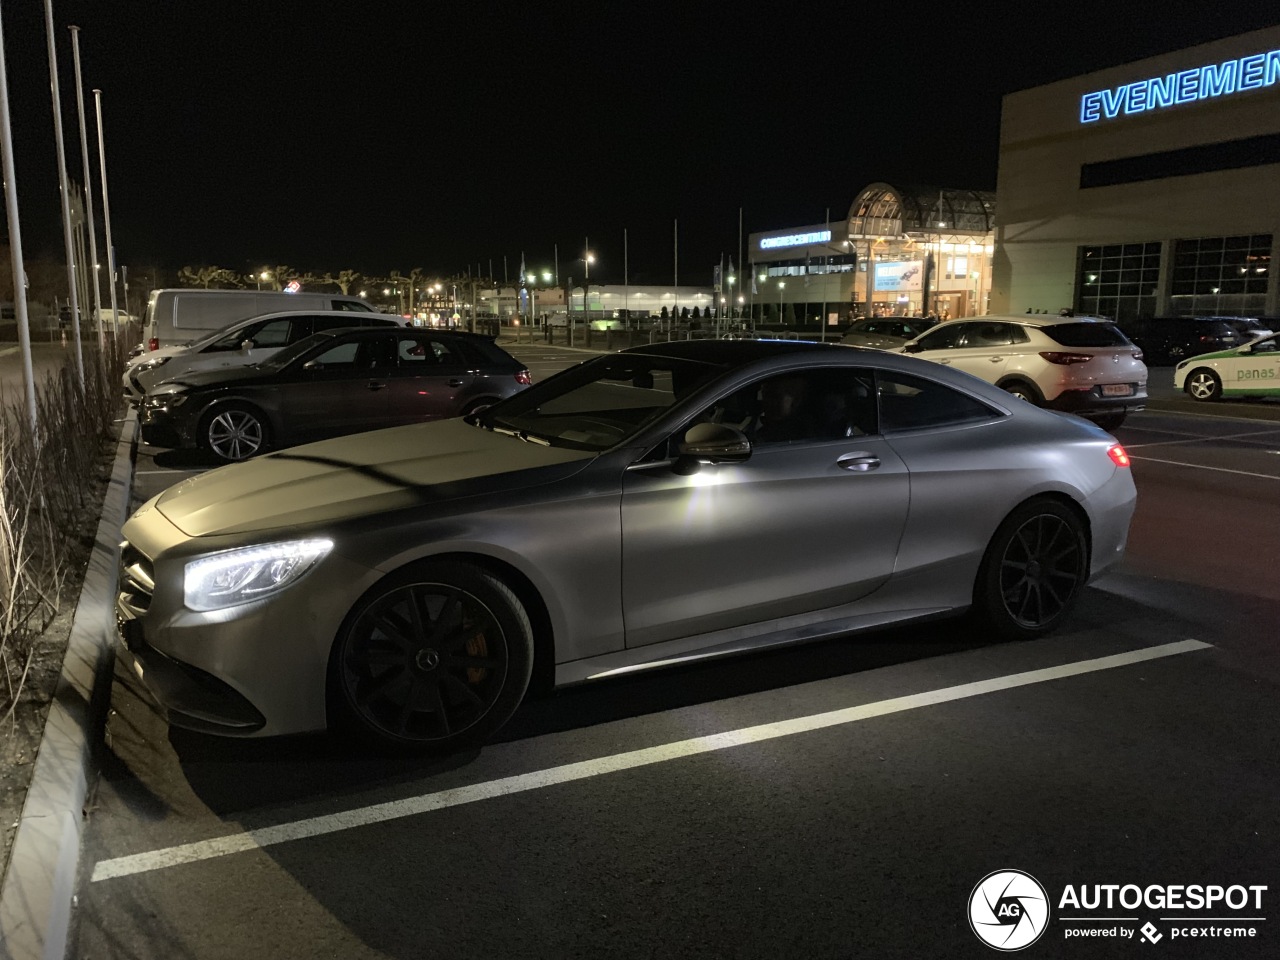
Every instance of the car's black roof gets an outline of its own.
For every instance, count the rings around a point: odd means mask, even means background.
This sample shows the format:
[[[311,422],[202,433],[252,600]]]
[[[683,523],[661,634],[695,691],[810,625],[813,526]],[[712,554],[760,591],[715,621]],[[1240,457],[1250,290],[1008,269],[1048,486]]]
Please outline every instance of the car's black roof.
[[[664,342],[633,347],[620,352],[667,356],[717,364],[742,364],[771,357],[833,350],[848,351],[855,348],[830,342],[794,340],[726,340],[702,339]]]
[[[480,342],[493,342],[495,338],[489,335],[479,334],[455,330],[445,330],[428,327],[400,326],[395,328],[398,333],[414,333],[458,340]],[[318,331],[310,336],[313,338],[357,335],[356,338],[373,338],[386,334],[390,328],[384,325],[358,326],[340,327]]]

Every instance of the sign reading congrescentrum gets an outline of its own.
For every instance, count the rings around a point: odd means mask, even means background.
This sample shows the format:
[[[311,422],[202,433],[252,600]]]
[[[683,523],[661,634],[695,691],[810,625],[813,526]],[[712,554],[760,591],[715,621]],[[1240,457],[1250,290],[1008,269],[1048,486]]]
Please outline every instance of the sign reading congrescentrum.
[[[766,249],[796,246],[829,242],[832,235],[830,230],[825,230],[784,236],[768,237],[761,239],[759,244],[762,249]]]
[[[1280,79],[1280,49],[1141,80],[1116,87],[1084,94],[1080,106],[1080,123],[1085,124],[1169,107],[1275,85]]]

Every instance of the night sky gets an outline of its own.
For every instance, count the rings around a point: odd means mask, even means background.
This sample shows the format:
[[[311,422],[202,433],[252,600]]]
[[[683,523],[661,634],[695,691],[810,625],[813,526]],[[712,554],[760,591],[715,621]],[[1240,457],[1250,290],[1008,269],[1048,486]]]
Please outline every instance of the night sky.
[[[352,269],[376,276],[418,267],[442,275],[476,268],[515,275],[523,249],[529,269],[549,267],[558,244],[561,275],[571,274],[587,236],[598,259],[592,280],[622,282],[624,227],[629,231],[630,282],[671,282],[673,220],[679,218],[681,282],[710,283],[710,265],[737,249],[739,207],[746,233],[841,218],[860,187],[877,180],[994,189],[1002,94],[1279,22],[1276,4],[1159,3],[787,4],[242,3],[54,1],[71,175],[81,179],[69,25],[79,24],[85,87],[101,87],[116,260],[138,274],[152,265],[216,264],[239,270],[278,263],[316,272]],[[43,6],[40,0],[1,0],[22,222],[28,256],[62,251]],[[97,161],[92,95],[87,92],[94,175]]]

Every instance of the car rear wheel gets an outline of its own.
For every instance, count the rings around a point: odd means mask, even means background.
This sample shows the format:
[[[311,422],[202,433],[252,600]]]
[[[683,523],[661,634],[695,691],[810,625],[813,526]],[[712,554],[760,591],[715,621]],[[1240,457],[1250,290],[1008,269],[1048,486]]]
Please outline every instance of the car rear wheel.
[[[260,411],[246,404],[227,404],[216,408],[203,419],[201,430],[201,439],[204,446],[217,457],[226,462],[240,462],[268,449],[270,445],[269,430],[265,418]]]
[[[331,688],[344,712],[363,733],[387,746],[446,752],[481,743],[510,718],[525,694],[532,672],[533,642],[529,619],[515,594],[498,578],[468,563],[427,561],[390,576],[367,594],[348,615],[335,644],[330,667]]]
[[[1001,385],[1006,392],[1027,402],[1037,406],[1041,405],[1042,399],[1038,390],[1032,385],[1025,381],[1010,381]]]
[[[1086,581],[1089,568],[1089,549],[1083,521],[1066,504],[1050,499],[1034,499],[1018,507],[1000,525],[986,550],[975,585],[974,608],[979,620],[1004,639],[1031,639],[1052,631],[1068,616]]]
[[[1184,390],[1193,399],[1201,401],[1211,401],[1220,398],[1222,394],[1222,387],[1221,380],[1215,372],[1206,368],[1198,368],[1190,373],[1184,383]]]

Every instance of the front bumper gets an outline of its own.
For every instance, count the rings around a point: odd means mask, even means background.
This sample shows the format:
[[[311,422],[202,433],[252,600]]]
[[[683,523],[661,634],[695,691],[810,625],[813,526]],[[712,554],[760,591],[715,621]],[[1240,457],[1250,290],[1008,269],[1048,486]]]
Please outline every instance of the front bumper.
[[[121,548],[120,592],[117,601],[117,636],[123,662],[131,669],[172,725],[235,737],[277,735],[322,730],[327,726],[326,690],[329,654],[342,622],[357,598],[377,579],[378,573],[331,553],[300,581],[269,598],[209,612],[187,610],[182,601],[182,581],[186,558],[165,558],[163,549],[154,565],[143,550],[126,541]],[[142,521],[163,539],[184,545],[188,542],[154,509],[127,524],[126,537],[137,532],[129,528]]]

